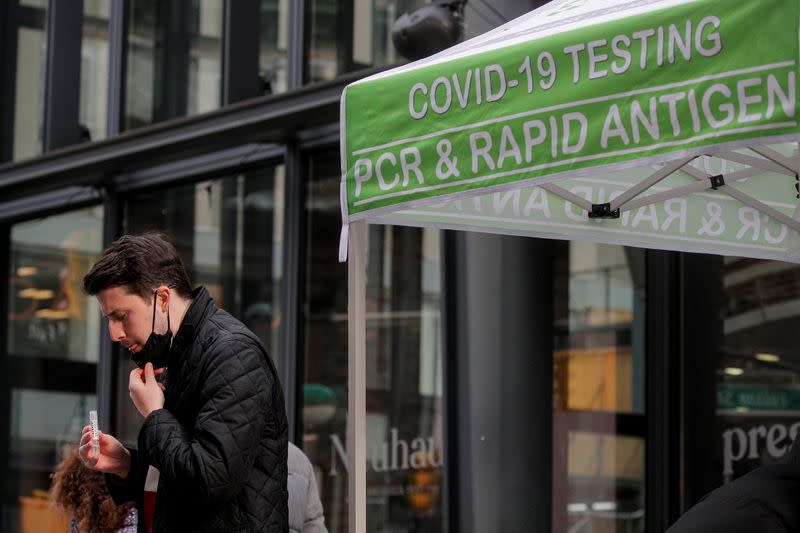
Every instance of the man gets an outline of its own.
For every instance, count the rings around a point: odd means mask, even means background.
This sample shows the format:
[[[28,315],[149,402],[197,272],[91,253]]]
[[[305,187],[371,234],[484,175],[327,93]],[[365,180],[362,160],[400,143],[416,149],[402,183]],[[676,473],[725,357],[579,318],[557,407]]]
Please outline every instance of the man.
[[[793,532],[800,531],[800,451],[800,438],[797,438],[781,462],[756,468],[745,475],[709,493],[668,529],[667,533],[697,533],[714,532],[737,533],[770,532]]]
[[[162,234],[148,234],[124,236],[111,245],[83,279],[84,291],[97,297],[112,340],[127,347],[138,367],[130,373],[129,393],[134,405],[145,418],[138,436],[138,450],[127,449],[114,437],[100,433],[99,455],[93,454],[90,427],[83,428],[80,456],[87,465],[106,474],[106,482],[116,502],[135,501],[140,510],[139,531],[188,531],[285,532],[288,528],[287,487],[287,422],[281,386],[273,363],[257,337],[225,311],[216,308],[205,287],[193,290],[177,251]]]

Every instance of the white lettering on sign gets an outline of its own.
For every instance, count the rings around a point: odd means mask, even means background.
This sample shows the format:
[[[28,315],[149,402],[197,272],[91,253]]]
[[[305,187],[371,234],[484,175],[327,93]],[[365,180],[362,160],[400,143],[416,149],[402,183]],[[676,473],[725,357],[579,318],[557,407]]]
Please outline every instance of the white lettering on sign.
[[[746,458],[756,459],[761,456],[762,449],[766,449],[767,454],[773,458],[778,459],[784,456],[800,430],[800,422],[791,425],[788,430],[785,424],[777,424],[767,427],[763,425],[753,427],[747,430],[737,427],[727,429],[722,433],[723,449],[723,475],[728,476],[733,475],[733,467],[735,463]]]
[[[465,109],[471,104],[480,105],[484,102],[494,102],[500,100],[506,94],[508,87],[507,77],[502,66],[498,64],[491,64],[481,68],[470,69],[459,73],[454,73],[450,76],[440,76],[436,78],[429,84],[421,82],[414,83],[408,92],[408,110],[411,117],[417,120],[424,118],[429,110],[439,115],[445,114],[452,109],[455,103],[459,109]],[[515,79],[514,87],[518,83]]]
[[[571,67],[569,76],[574,84],[587,80],[604,79],[610,74],[621,75],[628,72],[635,60],[641,70],[675,64],[680,60],[690,62],[695,54],[704,57],[714,57],[722,51],[723,44],[719,29],[722,21],[714,15],[703,18],[695,24],[689,19],[682,23],[643,29],[627,34],[619,34],[612,37],[570,44],[561,49]],[[509,90],[525,83],[528,94],[541,90],[546,92],[555,84],[557,76],[557,63],[552,50],[544,50],[532,56],[526,54],[516,70],[523,78],[508,77],[504,65],[494,64],[471,68],[445,76],[438,76],[429,83],[419,81],[412,84],[408,93],[408,113],[415,120],[424,119],[430,110],[439,115],[446,114],[456,106],[460,109],[501,100]],[[638,47],[638,57],[634,59],[631,46]],[[757,103],[761,98],[755,94],[748,103]],[[745,84],[740,100],[747,100]]]
[[[367,149],[354,152],[360,155],[352,165],[355,199],[370,202],[372,197],[387,198],[429,184],[424,169],[439,180],[457,181],[506,175],[519,172],[524,165],[533,171],[595,156],[586,153],[599,148],[613,155],[616,151],[649,145],[694,132],[731,128],[767,119],[778,113],[791,120],[795,120],[797,91],[795,71],[788,71],[784,74],[769,73],[764,76],[714,82],[701,89],[682,90],[654,96],[639,96],[623,102],[610,102],[598,111],[604,119],[590,122],[588,115],[580,111],[558,111],[527,120],[510,117],[508,122],[476,123],[474,127],[462,128],[451,137],[438,137],[433,145],[389,146],[380,150]],[[437,77],[430,87],[415,83],[413,91],[426,97],[423,103],[412,97],[409,101],[410,111],[419,118],[431,110],[440,114],[455,105],[460,106],[472,98],[469,92],[480,91],[482,101],[496,101],[510,87],[501,75],[501,66],[493,64],[482,70],[484,82],[476,86],[477,70],[464,77]],[[742,211],[739,221],[744,228],[736,238],[743,239],[753,235],[765,235],[765,222],[754,219],[751,213]],[[724,229],[724,225],[706,225],[697,235],[719,235]],[[778,240],[777,228],[773,222],[769,237]]]
[[[404,187],[408,187],[412,173],[418,184],[424,183],[424,178],[420,166],[422,162],[420,152],[417,147],[409,147],[400,150],[400,159],[399,163],[402,174],[402,182],[397,172],[392,176],[391,181],[387,181],[387,176],[392,174],[398,164],[397,158],[390,152],[383,153],[377,158],[374,168],[371,159],[363,158],[356,161],[354,166],[355,196],[361,196],[363,185],[375,177],[377,179],[379,188],[384,191],[393,189],[400,184]]]
[[[437,468],[443,466],[443,450],[436,443],[433,437],[416,437],[409,441],[399,438],[398,428],[391,428],[389,441],[385,441],[372,446],[367,455],[367,467],[377,472],[412,470],[432,467]],[[342,464],[346,473],[348,469],[346,448],[338,435],[331,433],[331,464],[329,476],[338,476],[338,465]]]

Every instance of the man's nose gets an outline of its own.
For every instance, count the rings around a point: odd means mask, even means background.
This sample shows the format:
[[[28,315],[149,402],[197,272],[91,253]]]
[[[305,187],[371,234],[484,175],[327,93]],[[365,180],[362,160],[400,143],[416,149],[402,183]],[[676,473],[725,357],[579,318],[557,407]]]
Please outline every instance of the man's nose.
[[[108,325],[109,329],[109,334],[112,342],[119,342],[124,336],[124,331],[121,325],[114,321],[109,321]]]

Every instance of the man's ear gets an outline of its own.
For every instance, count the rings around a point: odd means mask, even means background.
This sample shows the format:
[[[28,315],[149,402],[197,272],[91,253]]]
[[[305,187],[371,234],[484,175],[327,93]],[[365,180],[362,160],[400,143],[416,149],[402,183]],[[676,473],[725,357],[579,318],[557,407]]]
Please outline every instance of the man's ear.
[[[160,285],[156,290],[156,299],[159,309],[163,312],[167,311],[172,294],[172,290],[168,286],[164,285]]]

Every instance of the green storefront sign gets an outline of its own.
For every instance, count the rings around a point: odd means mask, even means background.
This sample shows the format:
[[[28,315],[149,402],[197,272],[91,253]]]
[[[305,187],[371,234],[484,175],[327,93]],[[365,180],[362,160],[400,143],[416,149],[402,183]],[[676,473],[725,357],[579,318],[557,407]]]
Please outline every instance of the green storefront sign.
[[[769,387],[747,386],[719,386],[717,394],[717,410],[728,410],[745,409],[749,411],[800,411],[800,387]]]
[[[350,215],[419,199],[580,171],[728,141],[796,133],[797,3],[781,1],[737,2],[721,0],[678,3],[657,11],[541,37],[472,54],[358,82],[348,87],[344,98],[347,204]],[[786,37],[780,40],[752,38],[756,18],[759,34]]]

